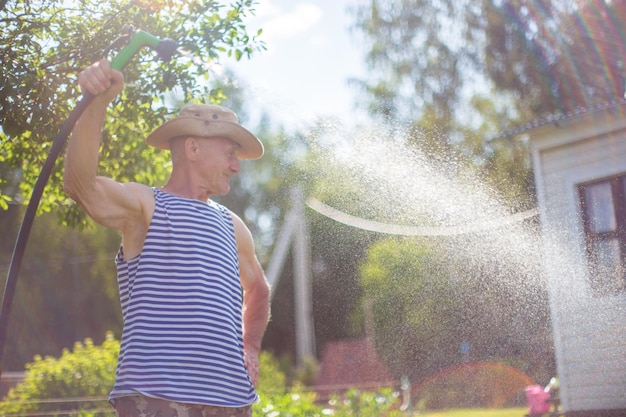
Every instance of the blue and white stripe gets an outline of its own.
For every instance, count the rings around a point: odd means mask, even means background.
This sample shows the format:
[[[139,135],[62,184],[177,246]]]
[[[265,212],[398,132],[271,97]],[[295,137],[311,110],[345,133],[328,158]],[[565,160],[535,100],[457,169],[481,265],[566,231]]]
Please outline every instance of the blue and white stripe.
[[[130,260],[123,260],[122,248],[116,260],[124,327],[115,385],[110,396],[111,400],[123,396],[140,394],[173,401],[229,407],[241,407],[252,403],[258,399],[244,366],[242,330],[242,291],[239,277],[238,256],[231,213],[219,204],[183,198],[155,189],[155,211],[141,254]]]

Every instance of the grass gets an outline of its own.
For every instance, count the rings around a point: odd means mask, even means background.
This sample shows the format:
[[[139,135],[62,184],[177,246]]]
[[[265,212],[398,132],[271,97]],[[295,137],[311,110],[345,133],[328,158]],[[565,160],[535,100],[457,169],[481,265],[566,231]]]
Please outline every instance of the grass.
[[[507,408],[503,409],[454,409],[437,411],[414,414],[415,417],[523,417],[528,412],[528,408]]]

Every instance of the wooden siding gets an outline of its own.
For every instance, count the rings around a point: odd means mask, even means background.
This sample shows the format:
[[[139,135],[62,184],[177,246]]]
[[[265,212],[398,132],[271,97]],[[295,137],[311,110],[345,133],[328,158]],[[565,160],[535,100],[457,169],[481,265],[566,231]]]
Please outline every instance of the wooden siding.
[[[539,206],[544,240],[554,330],[557,365],[561,384],[561,393],[564,411],[626,409],[626,294],[607,297],[593,297],[585,262],[584,235],[577,184],[626,173],[626,117],[614,114],[603,114],[572,122],[560,127],[552,126],[533,133],[532,138]]]

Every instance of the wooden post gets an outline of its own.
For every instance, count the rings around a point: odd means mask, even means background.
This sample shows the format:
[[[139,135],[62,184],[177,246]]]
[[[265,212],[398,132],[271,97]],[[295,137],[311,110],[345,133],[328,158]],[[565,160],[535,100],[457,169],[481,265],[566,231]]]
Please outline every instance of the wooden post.
[[[304,196],[301,188],[297,187],[292,192],[292,201],[297,214],[297,221],[295,229],[293,253],[294,257],[294,298],[295,309],[297,366],[300,367],[304,365],[304,360],[308,357],[314,357],[315,353],[315,347],[312,306],[311,281],[311,261],[309,235],[304,209]]]

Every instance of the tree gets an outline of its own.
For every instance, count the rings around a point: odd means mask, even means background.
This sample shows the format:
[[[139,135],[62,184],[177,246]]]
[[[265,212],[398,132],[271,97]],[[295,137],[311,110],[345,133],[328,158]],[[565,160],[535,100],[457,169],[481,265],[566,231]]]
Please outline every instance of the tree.
[[[480,124],[473,128],[467,127],[461,127],[464,141],[458,145],[462,150],[463,155],[470,156],[471,163],[466,164],[466,169],[473,170],[481,181],[498,193],[502,201],[517,211],[527,210],[536,206],[533,170],[531,164],[528,140],[519,138],[498,138],[491,141],[484,138],[492,137],[493,132],[504,130],[511,119],[511,115],[506,107],[498,106],[497,101],[485,95],[475,95],[469,104],[482,116]]]
[[[120,97],[111,107],[102,142],[101,170],[121,181],[133,180],[153,184],[162,183],[166,174],[167,154],[144,145],[143,138],[169,114],[177,111],[168,105],[174,96],[184,103],[191,100],[219,102],[224,97],[207,83],[198,82],[209,78],[211,64],[222,54],[234,55],[238,59],[250,55],[263,46],[255,37],[246,33],[244,18],[253,11],[254,0],[239,0],[226,7],[215,1],[186,1],[174,2],[167,0],[146,1],[118,0],[110,2],[95,0],[75,3],[69,8],[66,2],[52,0],[48,1],[10,1],[0,11],[0,20],[5,24],[0,44],[1,67],[0,104],[1,108],[0,162],[9,172],[22,173],[19,193],[7,188],[5,177],[0,185],[3,193],[12,192],[11,198],[20,202],[28,198],[45,156],[52,132],[58,132],[79,94],[75,80],[77,73],[97,59],[113,40],[125,32],[123,27],[129,23],[160,38],[174,38],[187,53],[166,64],[156,62],[152,53],[145,51],[124,70],[127,85]],[[58,163],[39,211],[48,211],[55,206],[64,206],[62,217],[70,223],[81,222],[85,217],[83,211],[71,205],[61,189],[61,163]]]
[[[451,331],[455,323],[454,319],[457,315],[455,309],[456,303],[451,301],[450,279],[444,266],[443,259],[431,245],[406,239],[383,239],[369,248],[367,259],[360,264],[360,277],[363,288],[363,301],[365,309],[372,308],[368,313],[372,319],[372,331],[379,351],[395,377],[406,375],[417,381],[458,361],[457,351],[462,336]]]
[[[566,112],[576,108],[623,97],[624,91],[624,53],[626,49],[626,33],[623,21],[626,5],[623,1],[601,1],[477,0],[430,2],[419,0],[396,0],[384,2],[374,0],[357,8],[355,27],[370,45],[367,62],[373,70],[371,80],[358,82],[373,100],[369,101],[370,109],[396,120],[416,120],[430,107],[439,123],[445,127],[450,120],[456,119],[467,103],[462,96],[496,86],[493,95],[513,95],[508,104],[516,109],[512,121],[519,119],[524,122],[558,112]]]
[[[381,240],[369,248],[367,258],[361,263],[359,272],[362,289],[362,302],[364,313],[359,312],[363,324],[368,326],[368,314],[371,319],[371,332],[381,355],[396,378],[405,375],[418,382],[442,370],[465,362],[496,361],[508,363],[537,378],[547,378],[555,369],[549,354],[550,350],[547,299],[538,292],[530,297],[517,286],[509,287],[505,281],[510,279],[505,269],[516,269],[506,265],[507,261],[472,261],[457,252],[473,242],[430,241],[407,238],[389,238]],[[463,345],[468,346],[466,353],[460,350]]]
[[[622,98],[624,94],[624,53],[626,49],[626,35],[623,19],[626,9],[624,1],[568,1],[512,0],[503,1],[484,0],[480,8],[485,12],[471,22],[472,30],[483,35],[484,42],[478,63],[499,91],[512,93],[522,122],[556,113],[565,113],[579,107],[585,107],[611,100]]]
[[[65,350],[59,358],[50,356],[44,357],[38,356],[26,366],[26,374],[25,379],[12,389],[0,404],[1,415],[20,415],[39,412],[52,414],[59,409],[59,405],[69,407],[59,400],[83,398],[83,402],[71,401],[70,409],[86,410],[102,408],[103,399],[107,397],[113,385],[120,346],[119,342],[109,332],[101,346],[95,345],[91,339],[75,343],[73,351]],[[54,400],[47,403],[41,400]],[[101,401],[94,402],[94,398]],[[104,404],[105,410],[109,406]]]
[[[354,29],[362,34],[370,49],[365,59],[371,70],[367,79],[356,81],[364,93],[371,113],[387,121],[387,126],[409,147],[418,149],[436,160],[446,161],[457,166],[459,172],[469,169],[479,173],[517,207],[532,206],[534,198],[531,184],[528,180],[532,175],[529,158],[525,143],[510,144],[506,142],[488,143],[487,139],[495,136],[519,117],[516,102],[506,95],[492,89],[493,84],[485,72],[485,59],[491,59],[486,27],[491,20],[483,15],[487,1],[473,0],[433,2],[418,0],[396,0],[383,2],[374,0],[358,7]],[[494,61],[504,67],[503,74],[510,74],[505,57]]]
[[[519,201],[511,201],[516,206],[528,206],[534,195],[528,179],[531,173],[525,143],[511,144],[506,141],[490,142],[486,140],[513,126],[555,114],[566,114],[572,110],[621,99],[624,95],[626,32],[623,17],[626,13],[626,1],[611,1],[475,0],[429,2],[421,0],[405,0],[381,1],[373,0],[357,7],[355,27],[370,47],[366,59],[372,71],[366,80],[355,81],[365,94],[370,111],[395,124],[402,123],[410,125],[408,143],[430,151],[436,157],[446,156],[473,164],[506,195],[508,184],[514,184]],[[485,97],[492,103],[485,106]],[[526,192],[519,193],[526,186]]]
[[[97,227],[91,222],[82,230],[61,226],[55,213],[43,213],[34,223],[22,266],[9,323],[3,366],[5,370],[21,371],[26,363],[36,355],[57,355],[65,348],[71,347],[76,341],[91,338],[97,342],[108,331],[121,335],[121,314],[119,307],[114,259],[119,243],[118,232]],[[22,212],[21,206],[11,205],[8,211],[0,212],[0,229],[4,231],[5,238],[0,245],[0,273],[6,274]]]
[[[362,80],[357,82],[371,99],[368,103],[370,111],[376,115],[380,115],[392,122],[418,120],[429,107],[435,119],[443,129],[448,129],[457,108],[456,104],[461,96],[461,90],[471,64],[470,58],[474,50],[461,42],[468,14],[478,12],[475,7],[476,2],[472,0],[457,1],[447,0],[436,2],[421,0],[399,0],[385,1],[373,0],[356,8],[355,30],[361,31],[370,48],[365,59],[371,70],[371,80]]]

